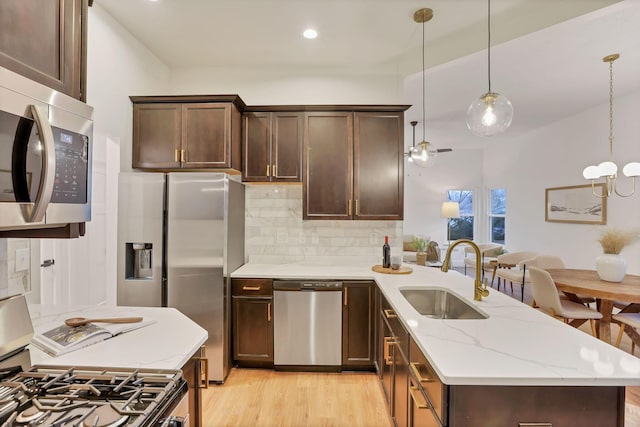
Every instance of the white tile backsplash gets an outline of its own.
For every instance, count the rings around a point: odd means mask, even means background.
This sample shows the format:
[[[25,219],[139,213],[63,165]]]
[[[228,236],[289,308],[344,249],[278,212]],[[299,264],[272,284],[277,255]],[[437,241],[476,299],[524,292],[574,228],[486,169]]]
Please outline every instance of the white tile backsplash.
[[[389,236],[392,253],[401,254],[403,221],[302,220],[302,185],[261,185],[246,184],[246,200],[245,249],[249,263],[279,264],[294,262],[308,264],[321,265],[380,264],[385,234]]]

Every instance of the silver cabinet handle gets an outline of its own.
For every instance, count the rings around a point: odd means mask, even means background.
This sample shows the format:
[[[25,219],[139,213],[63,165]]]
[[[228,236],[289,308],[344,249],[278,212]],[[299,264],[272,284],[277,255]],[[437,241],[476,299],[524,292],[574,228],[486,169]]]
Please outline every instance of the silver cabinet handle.
[[[41,108],[31,104],[30,110],[38,129],[38,132],[42,140],[43,150],[42,174],[41,174],[39,190],[34,204],[29,216],[28,222],[39,222],[43,220],[53,192],[56,164],[55,145],[52,130],[48,120],[48,113]]]

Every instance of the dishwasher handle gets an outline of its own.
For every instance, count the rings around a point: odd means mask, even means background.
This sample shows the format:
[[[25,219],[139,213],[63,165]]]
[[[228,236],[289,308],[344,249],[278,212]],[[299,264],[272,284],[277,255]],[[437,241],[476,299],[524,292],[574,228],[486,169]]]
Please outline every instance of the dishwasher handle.
[[[343,283],[340,281],[299,281],[277,280],[273,282],[273,287],[274,291],[342,291],[343,287]]]

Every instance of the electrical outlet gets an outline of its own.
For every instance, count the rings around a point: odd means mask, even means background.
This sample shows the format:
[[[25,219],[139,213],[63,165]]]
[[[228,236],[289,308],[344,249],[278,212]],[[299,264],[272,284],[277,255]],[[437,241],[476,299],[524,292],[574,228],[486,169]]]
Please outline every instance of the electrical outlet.
[[[277,234],[276,239],[278,244],[286,244],[288,241],[288,233],[285,231],[278,231]]]
[[[15,253],[15,272],[24,271],[29,269],[29,249],[23,248],[25,249],[17,249]]]

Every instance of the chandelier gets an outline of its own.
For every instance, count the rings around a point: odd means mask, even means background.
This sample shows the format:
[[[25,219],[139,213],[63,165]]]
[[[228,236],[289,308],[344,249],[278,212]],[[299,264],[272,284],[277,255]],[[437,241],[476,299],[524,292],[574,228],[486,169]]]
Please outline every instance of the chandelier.
[[[635,193],[635,177],[640,176],[640,162],[631,162],[625,165],[623,169],[623,174],[628,177],[632,177],[632,189],[630,193],[624,194],[618,191],[616,183],[618,167],[613,161],[613,62],[619,58],[620,54],[612,54],[604,57],[603,62],[609,62],[609,73],[610,77],[609,82],[609,161],[605,161],[597,165],[593,165],[586,167],[583,171],[583,178],[591,181],[592,187],[592,192],[594,196],[602,198],[608,197],[614,193],[622,197],[629,197]],[[605,188],[601,195],[595,192],[596,180],[604,178]]]

